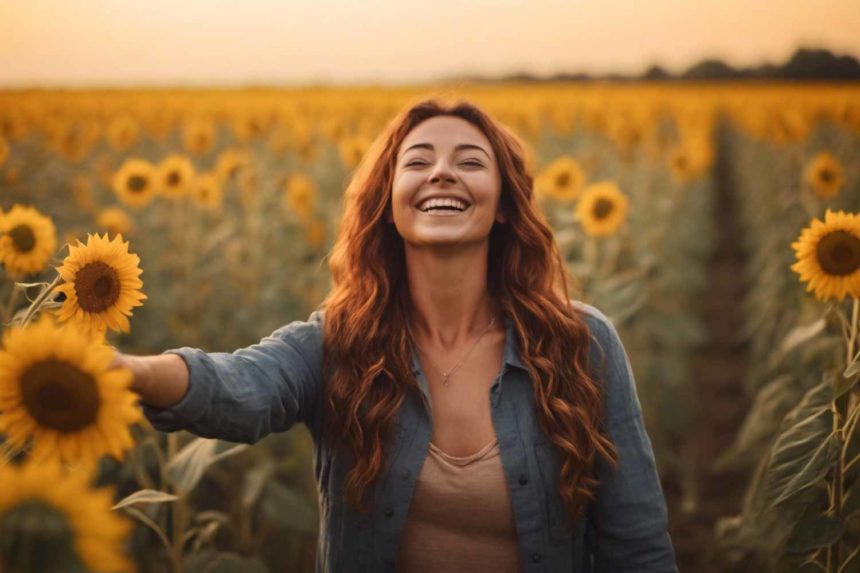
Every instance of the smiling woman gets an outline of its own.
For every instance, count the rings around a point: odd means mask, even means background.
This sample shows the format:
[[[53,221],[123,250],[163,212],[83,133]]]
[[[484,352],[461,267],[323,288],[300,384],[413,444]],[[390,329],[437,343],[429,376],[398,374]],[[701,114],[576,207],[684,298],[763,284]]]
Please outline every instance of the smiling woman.
[[[551,229],[538,208],[520,141],[476,106],[425,101],[403,110],[371,146],[346,190],[344,214],[329,262],[334,288],[307,321],[292,321],[255,345],[227,354],[186,347],[164,351],[166,356],[122,359],[135,373],[134,389],[141,394],[148,419],[160,431],[186,429],[203,436],[250,443],[303,421],[312,433],[322,518],[317,571],[631,571],[657,573],[676,571],[664,500],[628,357],[612,323],[596,307],[568,298],[569,278]]]

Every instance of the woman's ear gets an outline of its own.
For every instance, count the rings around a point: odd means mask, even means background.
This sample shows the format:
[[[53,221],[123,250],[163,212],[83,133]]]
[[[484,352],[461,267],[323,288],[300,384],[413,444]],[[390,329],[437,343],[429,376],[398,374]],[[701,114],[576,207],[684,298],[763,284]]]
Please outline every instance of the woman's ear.
[[[504,212],[501,208],[499,208],[496,214],[495,221],[501,224],[507,223],[507,217]]]

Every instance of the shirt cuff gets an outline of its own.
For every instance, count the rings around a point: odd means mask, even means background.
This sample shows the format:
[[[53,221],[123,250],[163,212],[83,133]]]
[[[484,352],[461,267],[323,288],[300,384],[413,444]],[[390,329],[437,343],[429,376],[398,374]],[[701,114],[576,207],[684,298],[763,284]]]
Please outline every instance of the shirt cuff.
[[[183,347],[164,351],[160,354],[175,354],[180,356],[185,362],[189,372],[188,381],[188,386],[184,395],[177,403],[167,408],[160,408],[141,402],[143,413],[151,425],[157,430],[163,432],[171,432],[186,429],[203,416],[209,403],[209,398],[206,394],[207,385],[197,377],[196,373],[201,373],[201,354],[205,354],[202,350],[188,347]]]

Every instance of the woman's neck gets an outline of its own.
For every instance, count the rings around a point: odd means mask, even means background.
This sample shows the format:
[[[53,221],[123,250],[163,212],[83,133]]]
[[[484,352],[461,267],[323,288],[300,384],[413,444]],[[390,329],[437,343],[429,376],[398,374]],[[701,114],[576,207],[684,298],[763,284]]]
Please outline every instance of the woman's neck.
[[[412,306],[410,319],[411,333],[426,345],[443,351],[456,349],[473,340],[479,334],[485,331],[489,323],[495,318],[495,325],[497,329],[501,321],[498,305],[489,292],[486,284],[487,268],[486,251],[482,249],[466,250],[443,254],[431,249],[411,250],[407,253],[407,272]]]

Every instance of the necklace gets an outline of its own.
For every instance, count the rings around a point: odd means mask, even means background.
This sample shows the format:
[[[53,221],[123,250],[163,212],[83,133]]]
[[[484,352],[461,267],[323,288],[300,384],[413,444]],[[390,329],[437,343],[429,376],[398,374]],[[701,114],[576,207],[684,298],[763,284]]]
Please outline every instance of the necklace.
[[[462,365],[465,360],[478,344],[483,337],[489,330],[495,321],[495,317],[493,317],[489,324],[478,338],[475,343],[465,355],[461,359],[453,369],[446,373],[442,371],[443,383],[447,387],[449,377]],[[412,334],[411,329],[407,324],[407,328],[417,349],[424,355],[430,357],[415,342],[415,338]]]

